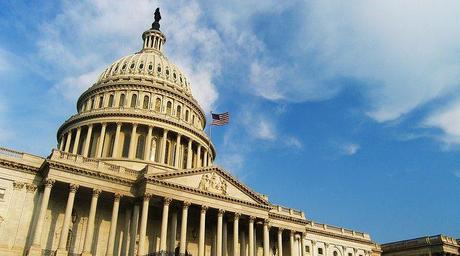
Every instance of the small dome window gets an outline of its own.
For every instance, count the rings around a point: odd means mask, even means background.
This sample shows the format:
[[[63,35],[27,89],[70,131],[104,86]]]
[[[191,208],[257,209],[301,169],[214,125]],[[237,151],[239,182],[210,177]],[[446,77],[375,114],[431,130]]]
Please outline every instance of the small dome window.
[[[135,65],[133,62],[130,67],[132,69],[134,69]]]
[[[139,66],[139,69],[143,69],[144,65],[142,62]]]
[[[176,79],[177,78],[176,73],[173,73],[173,78]]]
[[[116,65],[114,69],[114,71],[115,73],[118,69],[118,65]]]
[[[182,77],[180,77],[180,81],[182,84],[183,80]]]
[[[158,73],[159,72],[161,72],[161,67],[159,65],[157,68]]]
[[[126,68],[126,64],[127,63],[123,64],[122,69],[123,70],[127,69]]]
[[[150,71],[153,70],[153,65],[151,64],[149,64],[148,68]]]
[[[167,68],[166,73],[166,75],[169,75],[169,70]]]

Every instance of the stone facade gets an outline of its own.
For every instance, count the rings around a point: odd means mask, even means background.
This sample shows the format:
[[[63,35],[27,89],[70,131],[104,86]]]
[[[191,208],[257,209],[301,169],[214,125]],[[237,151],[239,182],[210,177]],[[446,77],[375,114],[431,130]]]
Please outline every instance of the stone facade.
[[[460,243],[454,238],[442,235],[438,235],[434,236],[430,236],[417,238],[413,239],[394,242],[382,244],[382,255],[389,256],[452,256],[456,256],[460,255]]]
[[[143,49],[139,52],[120,59],[108,67],[94,84],[79,97],[77,104],[77,114],[66,120],[57,132],[58,147],[45,158],[0,147],[0,255],[170,255],[219,256],[239,255],[244,256],[267,256],[271,255],[312,256],[361,256],[380,255],[380,250],[367,234],[316,223],[306,219],[304,212],[272,204],[267,197],[252,190],[223,169],[213,164],[216,154],[214,146],[204,131],[206,121],[204,113],[191,93],[189,82],[183,73],[165,57],[162,51],[166,38],[156,21],[143,35]]]

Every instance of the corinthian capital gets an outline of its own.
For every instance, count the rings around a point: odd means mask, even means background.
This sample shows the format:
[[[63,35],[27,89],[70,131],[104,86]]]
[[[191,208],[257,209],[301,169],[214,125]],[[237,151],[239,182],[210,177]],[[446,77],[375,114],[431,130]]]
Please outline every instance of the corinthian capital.
[[[44,184],[45,186],[50,188],[54,185],[55,181],[56,180],[52,179],[47,178],[44,182]]]
[[[94,196],[92,197],[99,197],[99,196],[102,191],[101,189],[93,189],[92,195]]]
[[[163,201],[164,203],[164,205],[168,205],[172,202],[172,198],[168,197],[164,197]]]
[[[80,185],[74,184],[69,184],[70,192],[74,193],[78,190],[79,186]]]

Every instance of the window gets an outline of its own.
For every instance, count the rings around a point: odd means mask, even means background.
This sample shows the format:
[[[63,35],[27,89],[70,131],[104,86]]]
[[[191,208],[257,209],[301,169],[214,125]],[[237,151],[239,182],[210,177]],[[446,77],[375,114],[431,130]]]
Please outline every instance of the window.
[[[124,136],[123,146],[122,151],[122,157],[126,157],[125,158],[129,157],[129,153],[130,141],[131,137],[130,134],[125,133]]]
[[[6,189],[2,188],[0,188],[0,201],[3,201],[5,197],[6,191]]]
[[[99,104],[98,108],[102,108],[103,106],[103,96],[100,96],[99,99]]]
[[[125,98],[125,94],[121,94],[120,96],[119,107],[123,107],[124,105]]]
[[[149,105],[149,96],[144,96],[143,104],[143,108],[146,109],[148,109]]]
[[[338,252],[336,251],[334,251],[333,254],[333,256],[338,256]]]
[[[134,69],[135,65],[133,62],[130,67],[132,69]]]
[[[176,109],[176,117],[180,119],[181,117],[181,107],[179,104]]]
[[[109,97],[109,101],[108,105],[109,107],[113,107],[114,105],[114,96],[112,93]]]
[[[137,94],[133,94],[131,100],[131,108],[135,108],[137,104]]]
[[[172,105],[171,101],[168,101],[167,104],[166,110],[166,114],[171,115],[172,111]]]
[[[139,66],[139,69],[143,69],[144,65],[142,62]]]
[[[157,98],[155,102],[155,111],[160,112],[161,108],[161,99],[159,98]]]
[[[92,109],[96,106],[94,106],[95,99],[94,96],[91,100],[91,104],[90,109]]]
[[[157,68],[157,72],[161,72],[161,67],[159,65]]]
[[[185,113],[185,121],[188,122],[189,118],[189,110],[186,110]]]
[[[323,248],[318,248],[318,254],[321,254],[322,256],[323,252]]]
[[[166,69],[166,75],[170,76],[169,75],[169,71],[170,70]]]
[[[352,256],[352,253],[350,252],[349,251],[348,256]]]
[[[153,70],[153,65],[151,64],[149,64],[148,69],[149,71]]]
[[[305,250],[308,254],[310,252],[310,248],[307,244],[307,246],[305,246]]]
[[[144,159],[144,155],[145,141],[145,136],[143,135],[139,135],[138,138],[137,142],[136,157],[138,159]]]

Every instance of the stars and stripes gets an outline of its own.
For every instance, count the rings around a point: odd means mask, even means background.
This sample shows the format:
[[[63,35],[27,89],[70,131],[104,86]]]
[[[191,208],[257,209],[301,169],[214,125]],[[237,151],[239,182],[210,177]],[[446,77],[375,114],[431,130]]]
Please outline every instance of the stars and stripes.
[[[229,113],[227,112],[219,114],[211,113],[212,117],[212,121],[211,125],[221,126],[227,124],[229,121]]]

